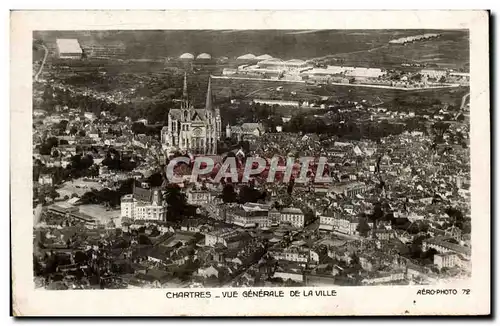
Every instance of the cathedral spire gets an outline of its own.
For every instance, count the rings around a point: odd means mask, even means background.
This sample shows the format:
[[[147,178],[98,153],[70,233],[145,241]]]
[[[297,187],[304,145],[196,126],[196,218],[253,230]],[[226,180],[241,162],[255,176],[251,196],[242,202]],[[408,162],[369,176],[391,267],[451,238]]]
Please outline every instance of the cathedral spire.
[[[211,110],[213,109],[212,100],[211,80],[211,77],[209,77],[208,87],[206,96],[206,100],[205,109],[207,110]]]
[[[187,72],[185,72],[184,76],[183,93],[183,99],[187,101],[188,99],[187,81]]]

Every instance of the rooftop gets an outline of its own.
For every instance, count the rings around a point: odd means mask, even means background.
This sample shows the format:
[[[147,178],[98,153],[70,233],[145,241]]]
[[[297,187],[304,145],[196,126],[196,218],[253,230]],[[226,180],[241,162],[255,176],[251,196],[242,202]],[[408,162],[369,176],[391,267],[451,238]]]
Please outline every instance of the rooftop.
[[[56,42],[57,48],[60,54],[61,53],[73,53],[80,54],[82,53],[82,49],[77,39],[57,39]]]

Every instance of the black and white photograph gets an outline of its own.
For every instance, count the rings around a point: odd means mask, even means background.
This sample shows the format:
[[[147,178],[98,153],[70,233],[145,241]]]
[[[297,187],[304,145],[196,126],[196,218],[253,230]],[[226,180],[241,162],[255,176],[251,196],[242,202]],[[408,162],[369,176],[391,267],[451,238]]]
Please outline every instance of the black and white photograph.
[[[32,221],[32,289],[61,293],[72,290],[94,290],[95,294],[112,290],[160,290],[165,300],[228,300],[293,297],[341,300],[343,289],[382,288],[414,289],[412,295],[467,297],[470,287],[440,286],[457,282],[471,285],[475,245],[472,236],[478,219],[489,220],[489,216],[474,216],[471,206],[472,187],[471,166],[471,114],[486,109],[472,106],[471,34],[469,28],[368,28],[362,29],[222,28],[128,29],[41,29],[32,31],[31,94],[30,126],[32,130],[30,163],[31,188],[22,205],[32,207],[33,217],[19,216],[25,223]]]

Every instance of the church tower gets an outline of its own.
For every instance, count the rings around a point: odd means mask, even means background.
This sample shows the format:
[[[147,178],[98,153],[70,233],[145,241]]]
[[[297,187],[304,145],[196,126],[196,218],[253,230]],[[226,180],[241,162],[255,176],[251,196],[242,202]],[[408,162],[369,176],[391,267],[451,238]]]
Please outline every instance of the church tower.
[[[168,125],[162,129],[162,145],[167,150],[179,150],[199,154],[217,154],[217,144],[221,136],[221,121],[219,108],[214,107],[211,84],[211,79],[209,79],[204,107],[195,108],[188,98],[187,71],[184,75],[184,80],[181,104],[180,108],[170,109],[168,117]]]
[[[183,90],[181,108],[182,113],[181,116],[181,120],[182,122],[186,122],[190,121],[191,113],[190,111],[191,107],[188,96],[187,77],[187,73],[186,71],[184,75]]]

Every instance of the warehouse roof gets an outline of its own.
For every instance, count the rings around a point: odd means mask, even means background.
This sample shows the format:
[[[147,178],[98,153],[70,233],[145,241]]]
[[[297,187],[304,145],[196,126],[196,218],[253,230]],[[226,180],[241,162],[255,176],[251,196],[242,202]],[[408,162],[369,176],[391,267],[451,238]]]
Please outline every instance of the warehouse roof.
[[[80,54],[82,53],[82,49],[77,39],[57,39],[56,42],[59,53],[76,53]]]

